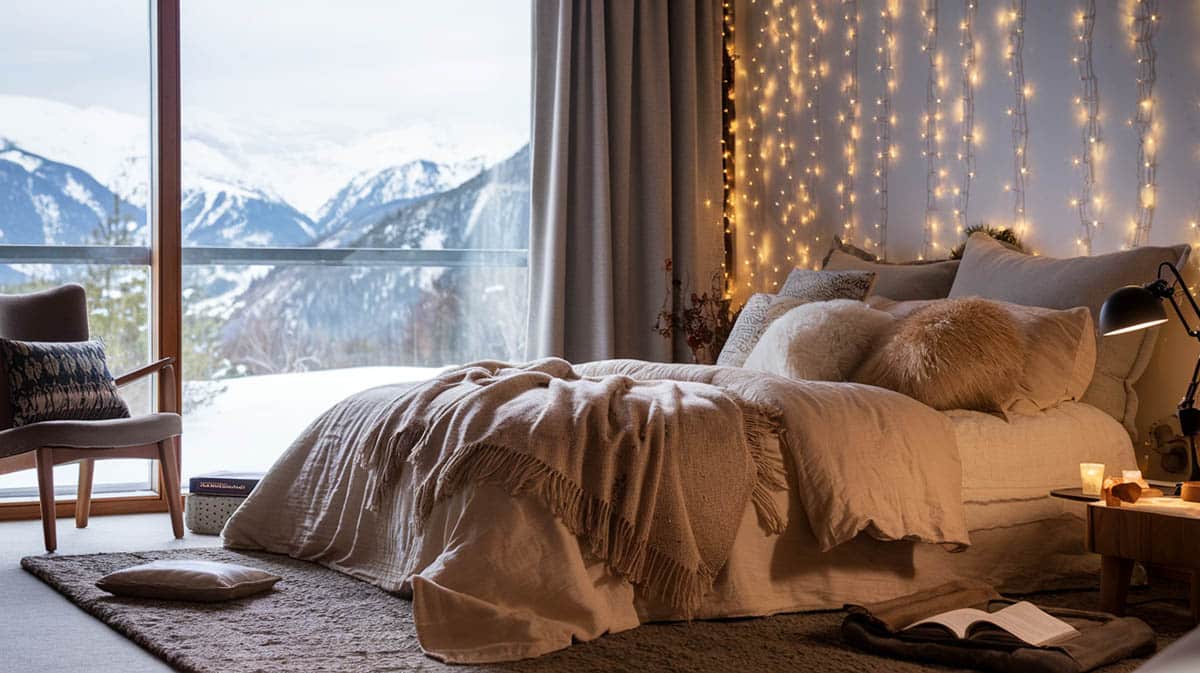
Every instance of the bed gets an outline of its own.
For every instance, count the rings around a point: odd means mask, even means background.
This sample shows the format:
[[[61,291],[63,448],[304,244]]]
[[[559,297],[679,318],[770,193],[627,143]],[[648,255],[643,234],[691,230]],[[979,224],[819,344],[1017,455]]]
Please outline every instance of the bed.
[[[615,573],[539,499],[490,483],[468,483],[437,503],[414,529],[412,471],[400,471],[381,503],[371,504],[369,475],[355,455],[353,436],[375,434],[401,389],[392,386],[363,392],[319,420],[284,454],[223,530],[226,547],[266,550],[320,563],[412,599],[415,625],[422,648],[433,657],[458,664],[529,658],[654,620],[758,616],[791,611],[826,609],[896,597],[959,577],[980,579],[1011,592],[1094,585],[1098,561],[1083,550],[1082,505],[1048,497],[1050,489],[1078,483],[1079,462],[1104,462],[1111,472],[1135,467],[1126,399],[1108,392],[1090,404],[1093,352],[1080,387],[1030,413],[991,413],[957,410],[940,412],[896,392],[860,383],[799,381],[737,368],[611,361],[577,367],[582,376],[701,382],[790,409],[780,435],[765,449],[781,459],[787,482],[769,496],[787,523],[777,535],[764,529],[761,507],[746,504],[719,573],[697,607],[687,610],[648,594]],[[1106,374],[1118,393],[1131,385],[1121,372]],[[1074,368],[1072,350],[1063,367]]]

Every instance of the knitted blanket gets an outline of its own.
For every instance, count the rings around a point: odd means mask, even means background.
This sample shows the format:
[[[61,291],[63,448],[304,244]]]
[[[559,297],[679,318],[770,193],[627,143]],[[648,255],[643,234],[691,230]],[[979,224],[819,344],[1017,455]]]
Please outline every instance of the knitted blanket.
[[[359,462],[369,473],[367,507],[377,508],[382,500],[397,497],[389,492],[401,470],[413,469],[412,527],[418,532],[435,505],[472,483],[498,484],[513,495],[530,494],[540,500],[616,574],[686,612],[697,607],[725,563],[747,503],[753,502],[765,530],[780,533],[785,525],[769,494],[786,487],[781,456],[764,452],[764,440],[780,430],[778,415],[707,383],[669,380],[639,381],[624,375],[582,376],[565,360],[551,358],[520,365],[483,361],[454,369],[409,390],[376,419],[358,447]]]

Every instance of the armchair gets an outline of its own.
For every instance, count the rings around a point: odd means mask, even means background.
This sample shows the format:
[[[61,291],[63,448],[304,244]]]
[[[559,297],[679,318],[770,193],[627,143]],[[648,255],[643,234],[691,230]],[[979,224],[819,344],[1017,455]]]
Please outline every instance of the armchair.
[[[165,494],[175,538],[183,538],[178,445],[182,429],[181,418],[172,404],[161,412],[129,418],[92,421],[47,421],[12,427],[13,414],[7,373],[0,362],[0,474],[36,467],[43,534],[47,552],[56,550],[56,517],[53,466],[79,461],[79,475],[75,514],[77,527],[86,528],[90,509],[95,460],[123,458],[160,460],[162,489]],[[0,337],[29,341],[59,342],[88,340],[86,297],[82,286],[66,285],[51,290],[25,295],[0,295]],[[163,385],[172,390],[177,386],[173,358],[165,358],[116,378],[116,385],[122,386],[161,372]]]

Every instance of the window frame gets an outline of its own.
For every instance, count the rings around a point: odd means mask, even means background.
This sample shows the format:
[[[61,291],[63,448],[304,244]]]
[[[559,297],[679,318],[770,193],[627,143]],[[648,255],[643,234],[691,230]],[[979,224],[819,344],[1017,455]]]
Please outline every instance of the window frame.
[[[149,257],[151,284],[151,346],[153,358],[175,357],[177,370],[182,349],[181,190],[180,7],[180,0],[149,0],[149,19],[151,100],[150,205],[147,211],[151,234]],[[160,465],[152,485],[155,493],[93,499],[90,513],[97,515],[167,511],[167,495],[163,490]],[[0,502],[0,521],[39,518],[41,514],[37,501]],[[160,373],[154,378],[158,408],[181,408],[182,376],[175,377],[179,383],[173,392],[175,407],[166,404],[169,392],[161,383]],[[76,498],[56,500],[56,517],[73,516]],[[143,249],[136,247],[124,252],[134,256],[144,254]],[[103,247],[94,253],[104,255]],[[32,468],[33,454],[28,453],[30,461]]]

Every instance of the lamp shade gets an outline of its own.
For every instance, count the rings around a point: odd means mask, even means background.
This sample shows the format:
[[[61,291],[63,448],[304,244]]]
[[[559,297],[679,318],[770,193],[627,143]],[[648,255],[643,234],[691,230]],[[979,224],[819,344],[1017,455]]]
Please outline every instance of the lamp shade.
[[[1101,307],[1099,318],[1099,328],[1102,335],[1107,336],[1131,332],[1165,323],[1168,319],[1159,297],[1144,287],[1131,285],[1120,288],[1111,294]]]

